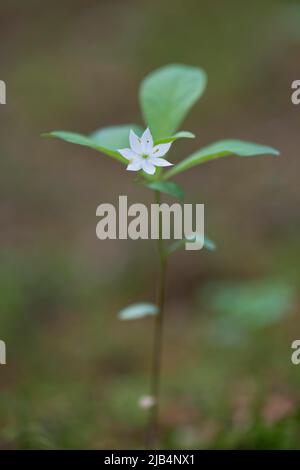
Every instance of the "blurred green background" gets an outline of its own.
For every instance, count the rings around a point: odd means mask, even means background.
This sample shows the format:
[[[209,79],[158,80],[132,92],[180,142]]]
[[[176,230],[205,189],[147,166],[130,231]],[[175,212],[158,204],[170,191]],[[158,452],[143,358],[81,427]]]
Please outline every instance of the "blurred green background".
[[[7,82],[7,105],[0,107],[0,220],[0,337],[7,344],[7,365],[0,367],[0,448],[114,448],[141,448],[147,415],[137,404],[139,397],[148,391],[152,319],[120,323],[116,312],[131,302],[154,299],[157,273],[154,242],[148,241],[98,241],[95,234],[97,205],[103,202],[116,203],[120,194],[127,194],[130,202],[150,202],[151,192],[132,184],[132,176],[117,162],[91,150],[39,137],[42,132],[59,129],[88,133],[103,126],[141,121],[137,98],[138,85],[144,76],[161,65],[176,62],[204,67],[208,75],[208,88],[182,128],[195,132],[197,140],[175,143],[171,159],[180,159],[197,148],[223,138],[239,138],[279,148],[283,157],[230,158],[214,161],[183,174],[177,179],[186,189],[187,201],[206,204],[206,232],[218,243],[216,253],[184,252],[174,255],[168,275],[167,309],[163,370],[161,424],[162,448],[300,448],[300,366],[291,365],[291,342],[300,337],[299,303],[300,225],[299,157],[298,152],[300,110],[290,102],[291,82],[299,78],[300,26],[300,2],[265,0],[213,2],[206,0],[135,0],[54,0],[50,2],[2,0],[0,8],[0,78]]]

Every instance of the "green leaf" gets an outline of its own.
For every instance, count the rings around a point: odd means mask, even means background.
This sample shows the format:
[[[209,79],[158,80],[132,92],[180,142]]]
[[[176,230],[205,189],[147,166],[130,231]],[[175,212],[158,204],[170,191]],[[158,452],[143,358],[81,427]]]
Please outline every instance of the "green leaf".
[[[149,127],[155,140],[174,134],[190,109],[202,94],[206,85],[206,73],[200,68],[176,64],[172,64],[163,67],[153,72],[144,79],[140,88],[140,102],[145,121]]]
[[[168,254],[170,254],[182,248],[184,248],[185,244],[186,243],[196,241],[202,241],[203,239],[199,234],[195,234],[194,236],[189,237],[185,237],[184,239],[176,241],[171,245],[167,248]],[[204,243],[203,248],[204,248],[209,251],[214,251],[216,250],[216,246],[214,242],[208,238],[204,237]]]
[[[150,303],[136,303],[138,304],[133,304],[121,310],[118,315],[119,319],[124,320],[128,320],[142,318],[146,316],[152,315],[156,315],[159,311],[158,307],[154,304]]]
[[[133,125],[121,125],[102,128],[93,132],[89,136],[96,144],[109,149],[115,150],[123,148],[129,147],[129,135],[131,129],[140,137],[144,129],[136,125],[132,124]]]
[[[267,279],[263,280],[254,280],[249,282],[239,281],[241,282],[226,281],[209,283],[203,292],[204,300],[207,305],[224,319],[230,322],[230,326],[234,325],[246,328],[252,328],[263,327],[277,322],[283,319],[284,316],[291,311],[294,303],[294,293],[292,288],[284,281],[272,279]]]
[[[157,144],[173,142],[174,141],[181,138],[195,138],[195,135],[192,133],[188,131],[181,131],[171,136],[159,139],[156,142],[155,140],[155,145]]]
[[[182,161],[175,165],[168,171],[164,174],[164,179],[167,179],[181,172],[210,160],[234,154],[236,155],[245,157],[266,154],[279,155],[279,151],[271,147],[249,142],[237,140],[222,140],[214,143],[202,149],[197,151]]]
[[[157,190],[159,191],[175,197],[182,201],[183,201],[184,197],[184,192],[182,188],[177,184],[173,182],[158,181],[154,181],[154,182],[147,183],[146,186],[147,187],[153,190]]]
[[[42,134],[42,136],[47,137],[51,137],[58,138],[67,142],[88,147],[98,151],[114,158],[125,164],[128,163],[126,159],[120,155],[120,153],[110,148],[100,145],[94,140],[90,137],[76,133],[65,131],[53,131],[53,132]]]

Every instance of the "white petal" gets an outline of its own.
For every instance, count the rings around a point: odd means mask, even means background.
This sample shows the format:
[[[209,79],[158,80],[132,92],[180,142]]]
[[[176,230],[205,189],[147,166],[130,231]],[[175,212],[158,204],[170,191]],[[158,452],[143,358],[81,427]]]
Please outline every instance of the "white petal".
[[[174,165],[165,159],[163,158],[156,158],[153,157],[148,159],[148,161],[152,164],[159,167],[164,167],[170,166]]]
[[[124,149],[118,149],[118,151],[122,156],[128,160],[132,160],[137,158],[138,156],[137,154],[130,149],[128,148]]]
[[[156,170],[154,165],[145,159],[143,161],[143,170],[148,174],[152,175],[154,174]]]
[[[144,154],[143,153],[142,139],[138,137],[132,129],[130,131],[129,139],[131,148],[136,154],[140,155]]]
[[[168,142],[170,143],[158,144],[152,148],[151,157],[161,157],[165,155],[168,151],[170,148],[172,144],[172,142]]]
[[[136,159],[129,163],[129,164],[126,169],[129,171],[139,171],[143,166],[143,160],[141,159]]]
[[[148,127],[144,132],[141,138],[142,145],[143,151],[144,154],[148,155],[152,152],[153,144],[153,139],[150,131]]]

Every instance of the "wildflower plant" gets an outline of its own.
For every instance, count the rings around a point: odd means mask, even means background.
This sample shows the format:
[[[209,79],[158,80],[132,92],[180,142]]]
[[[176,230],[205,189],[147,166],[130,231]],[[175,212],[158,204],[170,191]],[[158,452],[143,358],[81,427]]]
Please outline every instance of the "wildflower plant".
[[[138,172],[144,185],[154,191],[154,199],[157,204],[161,204],[161,195],[165,193],[182,201],[184,196],[183,189],[171,179],[187,170],[217,158],[233,155],[244,157],[266,154],[279,155],[278,151],[271,147],[240,140],[222,140],[195,151],[177,164],[172,158],[165,159],[167,153],[178,139],[193,139],[196,135],[187,131],[178,131],[179,127],[192,107],[205,91],[207,81],[205,72],[201,68],[176,64],[162,67],[150,74],[142,81],[139,92],[139,99],[145,124],[144,128],[137,125],[123,125],[104,128],[87,135],[63,131],[54,131],[43,135],[47,137],[55,137],[71,143],[88,147],[117,160],[129,171]],[[130,305],[119,312],[119,319],[124,320],[141,318],[150,315],[154,316],[154,341],[152,355],[151,380],[150,394],[140,399],[140,407],[149,408],[148,447],[156,445],[158,440],[158,414],[160,394],[161,360],[163,337],[166,274],[169,257],[177,250],[184,247],[185,239],[166,244],[162,237],[162,218],[159,219],[159,237],[157,241],[159,262],[157,303],[143,303]],[[204,248],[214,251],[215,245],[210,239],[204,238]]]

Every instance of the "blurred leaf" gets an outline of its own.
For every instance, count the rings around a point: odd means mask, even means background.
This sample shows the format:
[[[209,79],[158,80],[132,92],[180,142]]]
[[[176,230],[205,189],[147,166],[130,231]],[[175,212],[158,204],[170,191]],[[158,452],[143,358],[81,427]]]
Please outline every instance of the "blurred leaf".
[[[284,32],[285,36],[290,39],[298,42],[300,37],[299,23],[300,21],[300,9],[299,4],[290,2],[290,4],[283,4],[279,11],[279,20],[282,24],[281,27]]]
[[[140,88],[140,101],[145,121],[150,128],[155,140],[173,134],[184,119],[192,106],[202,94],[206,85],[206,75],[204,71],[199,68],[184,65],[172,64],[161,68],[153,72],[144,79]]]
[[[133,304],[121,310],[118,315],[119,319],[124,320],[128,320],[142,318],[149,315],[153,315],[157,314],[159,310],[157,306],[155,304],[149,303],[136,303],[138,304]]]
[[[244,141],[236,140],[222,140],[214,143],[202,149],[195,152],[191,155],[171,168],[170,170],[165,173],[164,178],[165,180],[181,172],[210,160],[234,154],[240,156],[252,156],[266,154],[279,155],[279,151],[271,147]]]
[[[117,150],[117,149],[129,147],[129,134],[131,129],[139,136],[142,134],[143,130],[142,128],[134,124],[129,125],[121,125],[103,128],[95,131],[89,135],[89,138],[93,140],[96,144],[111,150]]]
[[[157,190],[159,191],[175,197],[182,201],[183,201],[184,197],[184,192],[182,188],[177,184],[173,182],[155,181],[153,182],[145,184],[147,185],[145,186],[153,190]]]
[[[195,138],[195,135],[192,133],[188,131],[180,131],[175,134],[171,136],[159,139],[155,141],[155,144],[165,143],[172,142],[178,139],[183,138],[188,138],[190,139]]]
[[[185,244],[186,243],[196,241],[202,242],[203,238],[199,234],[195,234],[194,236],[184,238],[184,239],[176,241],[169,247],[168,248],[168,253],[170,254],[182,248],[184,248]],[[208,238],[204,236],[204,243],[203,248],[207,249],[209,251],[214,251],[216,250],[216,246],[214,242]]]
[[[207,286],[204,293],[211,309],[217,312],[224,319],[230,320],[231,324],[240,327],[253,328],[262,327],[280,321],[289,311],[293,302],[293,290],[286,283],[279,281],[265,280],[267,281],[254,281],[246,283],[241,282],[237,283],[226,282],[220,283],[212,283]]]
[[[120,153],[115,150],[110,149],[112,148],[107,148],[98,144],[95,140],[90,137],[86,136],[76,133],[65,131],[53,131],[53,132],[42,134],[43,137],[55,137],[65,141],[71,143],[88,147],[103,153],[116,159],[124,163],[128,163],[126,159],[120,155]]]

